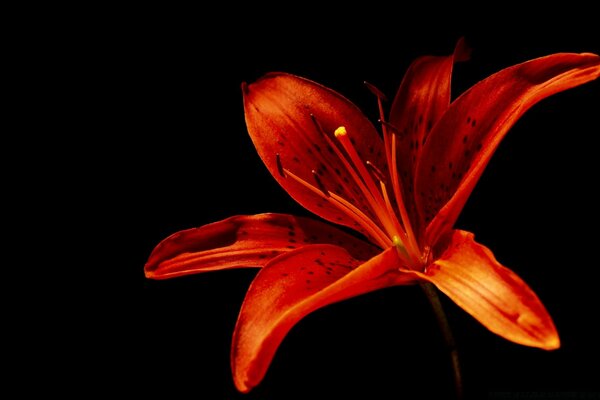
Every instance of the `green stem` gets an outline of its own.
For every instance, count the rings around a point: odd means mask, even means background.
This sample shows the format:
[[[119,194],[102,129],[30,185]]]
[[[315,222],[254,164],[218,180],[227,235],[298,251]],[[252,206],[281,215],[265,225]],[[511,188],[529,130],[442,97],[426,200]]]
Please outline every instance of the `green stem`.
[[[433,309],[437,320],[442,332],[447,347],[450,353],[453,371],[454,385],[455,383],[456,398],[459,400],[463,398],[462,382],[460,366],[458,353],[455,342],[448,320],[444,311],[437,292],[434,286],[429,283],[421,283],[420,285],[423,290]]]

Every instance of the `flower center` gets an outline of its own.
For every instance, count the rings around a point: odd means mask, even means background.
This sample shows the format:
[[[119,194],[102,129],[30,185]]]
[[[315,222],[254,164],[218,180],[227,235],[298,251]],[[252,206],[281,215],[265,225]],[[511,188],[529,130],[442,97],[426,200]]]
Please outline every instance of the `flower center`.
[[[399,257],[405,262],[407,266],[417,268],[421,263],[420,253],[401,194],[401,189],[396,166],[396,137],[392,133],[390,142],[391,148],[386,148],[391,179],[391,184],[395,201],[395,208],[385,182],[385,175],[370,161],[363,162],[348,136],[346,128],[342,126],[335,130],[334,135],[346,152],[360,180],[354,179],[364,184],[361,188],[368,200],[371,207],[386,235],[398,250]],[[384,125],[384,139],[389,136]]]
[[[396,247],[404,268],[418,269],[422,265],[420,249],[415,238],[401,194],[401,189],[396,166],[396,139],[394,133],[390,137],[384,125],[384,137],[386,145],[386,156],[393,193],[391,198],[386,182],[386,175],[373,163],[369,160],[363,161],[343,125],[334,130],[334,136],[339,145],[324,132],[317,120],[313,116],[313,122],[346,168],[356,185],[367,201],[372,217],[346,199],[326,188],[316,171],[312,171],[314,184],[309,183],[282,166],[278,154],[276,159],[279,175],[286,177],[290,177],[298,182],[333,205],[359,224],[367,233],[371,240],[382,248]]]

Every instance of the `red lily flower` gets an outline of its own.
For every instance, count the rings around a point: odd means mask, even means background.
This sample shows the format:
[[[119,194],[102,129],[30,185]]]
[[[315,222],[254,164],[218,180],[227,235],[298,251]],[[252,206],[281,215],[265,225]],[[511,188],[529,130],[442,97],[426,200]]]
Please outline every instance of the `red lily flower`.
[[[372,87],[379,100],[383,138],[358,108],[338,93],[306,79],[283,73],[272,73],[243,88],[246,122],[254,145],[271,174],[298,203],[325,220],[354,229],[366,238],[362,240],[323,222],[289,215],[271,214],[232,217],[222,221],[173,234],[156,246],[145,267],[146,277],[157,279],[238,267],[262,267],[248,290],[233,336],[231,360],[235,384],[240,391],[247,392],[262,380],[277,348],[292,326],[307,314],[323,306],[384,287],[429,282],[493,332],[516,343],[548,350],[559,348],[560,343],[554,323],[536,294],[515,274],[497,261],[490,250],[474,241],[474,234],[452,228],[459,214],[501,139],[524,112],[545,97],[596,79],[600,74],[600,57],[593,54],[554,54],[509,67],[478,83],[450,103],[450,79],[454,62],[468,57],[461,42],[451,57],[420,57],[410,67],[393,102],[388,120],[383,119],[382,94]]]

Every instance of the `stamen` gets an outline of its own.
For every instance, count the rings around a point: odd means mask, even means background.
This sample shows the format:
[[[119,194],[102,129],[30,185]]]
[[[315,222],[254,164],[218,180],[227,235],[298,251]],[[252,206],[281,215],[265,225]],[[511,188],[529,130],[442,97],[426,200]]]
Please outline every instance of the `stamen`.
[[[394,127],[393,127],[385,121],[385,117],[383,107],[382,100],[378,97],[378,108],[380,117],[379,120],[382,126],[382,130],[386,160],[389,167],[392,181],[392,185],[395,189],[396,183],[395,185],[396,179],[393,174],[394,169],[396,168],[396,164],[392,162],[392,151],[391,140],[390,136],[394,136],[394,132],[399,131]],[[397,192],[394,189],[394,194],[397,198]],[[389,126],[391,132],[392,130],[392,135],[388,130]],[[398,198],[397,202],[401,202],[402,200]]]
[[[367,166],[370,168],[371,172],[375,177],[378,181],[385,181],[384,176],[380,169],[375,166],[372,162],[368,161],[366,161]]]
[[[277,153],[276,156],[276,163],[278,172],[281,177],[286,178],[279,153]]]
[[[403,230],[397,218],[390,201],[386,187],[384,183],[380,181],[381,188],[383,196],[385,200],[388,212],[392,217],[392,219],[397,228],[397,231],[401,237],[394,235],[401,244],[403,244],[403,248],[405,248],[404,244],[407,244],[408,248],[407,255],[407,259],[411,261],[411,265],[416,265],[420,264],[421,260],[419,259],[415,250],[418,250],[418,248],[413,247],[414,243],[414,238],[408,233]]]
[[[317,130],[321,135],[326,137],[326,136],[320,124],[314,115],[311,112],[310,117]]]
[[[389,167],[393,190],[400,213],[403,229],[399,229],[397,233],[402,233],[407,240],[406,242],[410,249],[410,254],[414,255],[419,254],[419,248],[415,238],[402,196],[402,191],[400,187],[396,157],[396,134],[399,134],[399,130],[394,126],[386,122],[382,102],[382,93],[372,85],[367,84],[367,87],[377,96],[380,119],[379,120],[382,126],[382,130],[384,142],[386,159]],[[386,207],[391,208],[389,198],[385,189],[385,185],[381,181],[382,185],[383,196],[387,198],[386,203]],[[400,224],[394,212],[388,213],[395,218],[397,224]]]
[[[364,162],[356,150],[344,126],[338,127],[333,134],[345,151],[345,155],[324,131],[316,117],[310,113],[311,119],[316,129],[328,143],[339,158],[352,178],[361,190],[380,224],[377,223],[355,206],[340,196],[327,190],[316,171],[312,171],[317,187],[307,184],[313,191],[317,191],[329,201],[335,204],[358,223],[381,245],[386,243],[389,247],[391,237],[395,236],[402,237],[403,259],[413,265],[420,262],[415,258],[420,252],[414,236],[406,210],[399,185],[396,158],[396,135],[388,133],[388,128],[394,132],[398,132],[397,128],[384,121],[380,92],[372,85],[366,84],[378,97],[380,115],[386,150],[386,159],[390,167],[394,195],[397,199],[401,219],[399,220],[391,202],[384,183],[386,175],[370,161]],[[376,185],[375,181],[379,181],[380,185]],[[284,171],[289,175],[289,171]]]
[[[385,243],[384,248],[390,245],[391,243],[388,236],[367,216],[355,206],[346,200],[342,197],[332,192],[331,197],[336,201],[347,208],[351,211],[372,229],[369,229],[376,232],[380,237],[379,239]]]
[[[395,227],[395,231],[402,236],[402,241],[407,243],[407,236],[400,223],[397,218],[391,203],[386,187],[385,183],[383,181],[379,181],[382,193],[388,213],[390,216],[390,218],[393,222]]]
[[[325,196],[326,197],[330,197],[330,193],[322,182],[318,174],[315,170],[312,170],[311,172],[316,182],[318,187]]]
[[[339,140],[343,147],[346,151],[361,177],[362,178],[372,194],[378,193],[378,192],[372,178],[365,167],[364,164],[351,141],[348,139],[347,132],[344,126],[341,126],[336,129],[334,133],[335,137]]]
[[[360,177],[359,180],[362,180],[366,186],[365,188],[374,201],[372,205],[373,209],[383,226],[390,236],[395,234],[395,228],[391,222],[389,216],[386,211],[383,199],[374,181],[357,151],[348,137],[347,132],[344,126],[340,126],[335,130],[334,135],[342,145],[352,162]]]
[[[328,192],[329,196],[325,196],[322,190],[315,187],[286,169],[285,171],[286,175],[290,177],[317,195],[322,196],[327,201],[331,203],[350,218],[356,221],[367,233],[374,240],[383,248],[388,248],[391,244],[391,242],[387,235],[367,216],[354,206],[339,196],[332,192]]]
[[[394,133],[399,134],[399,129],[393,125],[386,121],[382,119],[379,119],[378,122],[388,129]]]
[[[386,224],[387,221],[385,213],[382,209],[382,203],[381,196],[375,198],[373,193],[368,189],[356,170],[350,163],[334,142],[325,134],[324,137],[346,169],[354,181],[360,189],[371,207],[371,209],[382,224],[386,230],[387,229]],[[339,136],[344,135],[345,129],[338,131]],[[377,191],[376,195],[380,195]]]
[[[387,102],[387,98],[385,94],[383,92],[373,85],[366,81],[364,81],[365,86],[374,94],[377,98]]]
[[[401,220],[407,235],[409,245],[413,254],[419,254],[419,248],[417,244],[408,214],[403,200],[400,180],[398,174],[396,155],[396,135],[392,133],[391,140],[391,171],[394,194],[400,213]]]

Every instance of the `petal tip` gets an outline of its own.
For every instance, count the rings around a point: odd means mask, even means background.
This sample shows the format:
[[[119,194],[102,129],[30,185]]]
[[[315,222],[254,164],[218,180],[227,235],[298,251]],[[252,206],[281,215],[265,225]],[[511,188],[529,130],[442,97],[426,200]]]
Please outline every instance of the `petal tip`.
[[[144,274],[146,278],[150,279],[154,279],[156,276],[155,272],[151,265],[147,264],[146,265],[144,268]]]
[[[248,375],[236,370],[234,366],[233,375],[234,385],[239,392],[245,394],[249,393],[256,385],[251,384]]]
[[[240,393],[246,394],[250,392],[251,388],[252,387],[247,386],[242,382],[235,381],[235,385],[237,389]]]
[[[541,347],[542,349],[550,351],[559,349],[561,345],[560,339],[557,333],[555,331],[552,335],[547,338],[546,339]]]
[[[465,38],[461,37],[457,42],[456,47],[455,45],[454,57],[455,61],[460,62],[468,61],[471,57],[472,49],[466,42]]]

